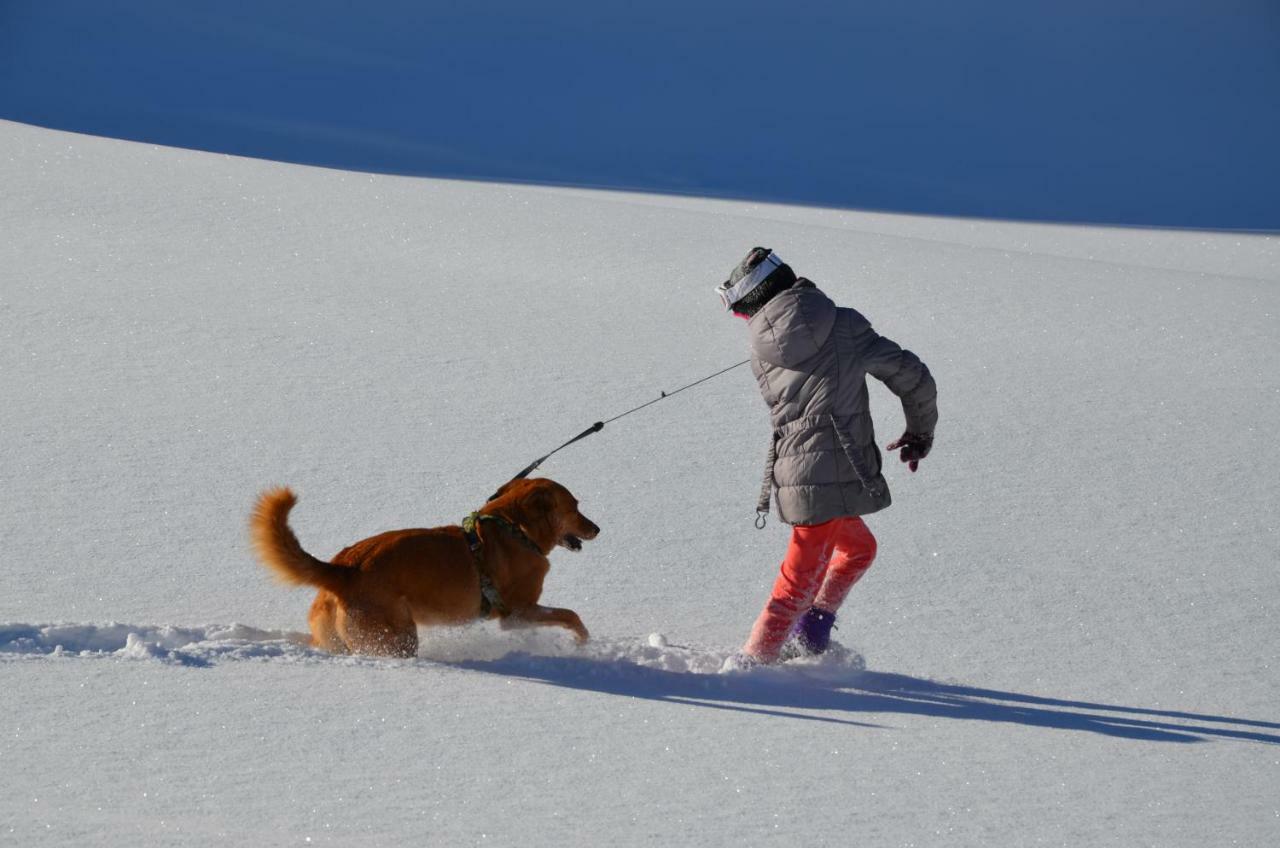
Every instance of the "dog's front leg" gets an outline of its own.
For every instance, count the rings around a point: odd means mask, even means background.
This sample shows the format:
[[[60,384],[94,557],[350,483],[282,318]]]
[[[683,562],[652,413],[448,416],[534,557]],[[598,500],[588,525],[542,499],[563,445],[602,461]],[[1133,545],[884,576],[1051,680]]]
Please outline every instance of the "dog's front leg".
[[[515,610],[500,619],[500,626],[504,629],[515,629],[542,626],[560,626],[572,631],[580,643],[587,641],[589,634],[579,616],[573,610],[535,605]]]

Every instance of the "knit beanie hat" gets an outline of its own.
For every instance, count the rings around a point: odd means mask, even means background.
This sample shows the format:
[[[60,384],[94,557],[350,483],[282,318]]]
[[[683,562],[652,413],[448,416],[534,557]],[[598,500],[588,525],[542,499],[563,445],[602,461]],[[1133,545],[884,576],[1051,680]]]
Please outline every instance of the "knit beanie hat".
[[[731,272],[729,278],[716,289],[727,309],[736,313],[752,316],[778,293],[791,287],[797,280],[791,268],[769,249],[755,246]]]

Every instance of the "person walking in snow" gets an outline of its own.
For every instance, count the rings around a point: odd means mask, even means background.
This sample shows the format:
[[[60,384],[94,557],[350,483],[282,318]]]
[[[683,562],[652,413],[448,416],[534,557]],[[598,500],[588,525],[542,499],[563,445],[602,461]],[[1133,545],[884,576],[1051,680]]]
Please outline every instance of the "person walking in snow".
[[[853,585],[865,574],[876,554],[876,540],[861,517],[891,505],[873,430],[865,374],[881,379],[901,400],[907,425],[902,436],[887,446],[914,472],[930,450],[937,418],[935,383],[926,365],[914,354],[875,332],[866,318],[853,309],[838,307],[810,281],[799,277],[770,249],[755,247],[717,290],[727,310],[748,321],[752,368],[771,416],[772,432],[758,510],[761,527],[775,490],[779,518],[792,526],[791,539],[771,595],[735,661],[743,665],[778,662],[786,645],[788,652],[818,654],[827,650],[836,614]]]

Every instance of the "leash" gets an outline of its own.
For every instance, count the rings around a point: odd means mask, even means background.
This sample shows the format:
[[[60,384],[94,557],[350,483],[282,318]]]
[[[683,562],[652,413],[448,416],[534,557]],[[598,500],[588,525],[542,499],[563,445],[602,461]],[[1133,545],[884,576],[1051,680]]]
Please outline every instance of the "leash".
[[[736,363],[681,387],[669,392],[662,391],[659,397],[624,412],[606,420],[596,422],[585,430],[545,455],[540,457],[519,472],[511,479],[516,480],[525,478],[553,455],[573,444],[603,429],[605,425],[616,421],[627,416],[746,364],[751,360],[747,359]]]
[[[461,527],[478,572],[481,596],[481,616],[487,618],[495,611],[500,615],[505,615],[509,611],[490,575],[483,558],[483,541],[479,532],[479,525],[483,522],[491,522],[505,529],[522,544],[541,554],[543,553],[521,528],[500,516],[475,511],[469,514],[463,521]],[[511,480],[523,479],[553,455],[575,443],[603,429],[605,425],[611,423],[748,363],[750,359],[739,362],[671,391],[661,391],[659,397],[635,407],[606,420],[596,422],[585,430],[536,460],[516,474]],[[493,501],[497,496],[496,491],[488,500]]]

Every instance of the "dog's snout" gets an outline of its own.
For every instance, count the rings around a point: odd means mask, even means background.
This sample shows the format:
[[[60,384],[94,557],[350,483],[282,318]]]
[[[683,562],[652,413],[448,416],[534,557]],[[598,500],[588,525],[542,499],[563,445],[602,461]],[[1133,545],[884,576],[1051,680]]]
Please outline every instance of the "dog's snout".
[[[593,522],[584,516],[580,516],[582,524],[580,535],[585,539],[590,540],[596,538],[600,532],[600,528]]]

